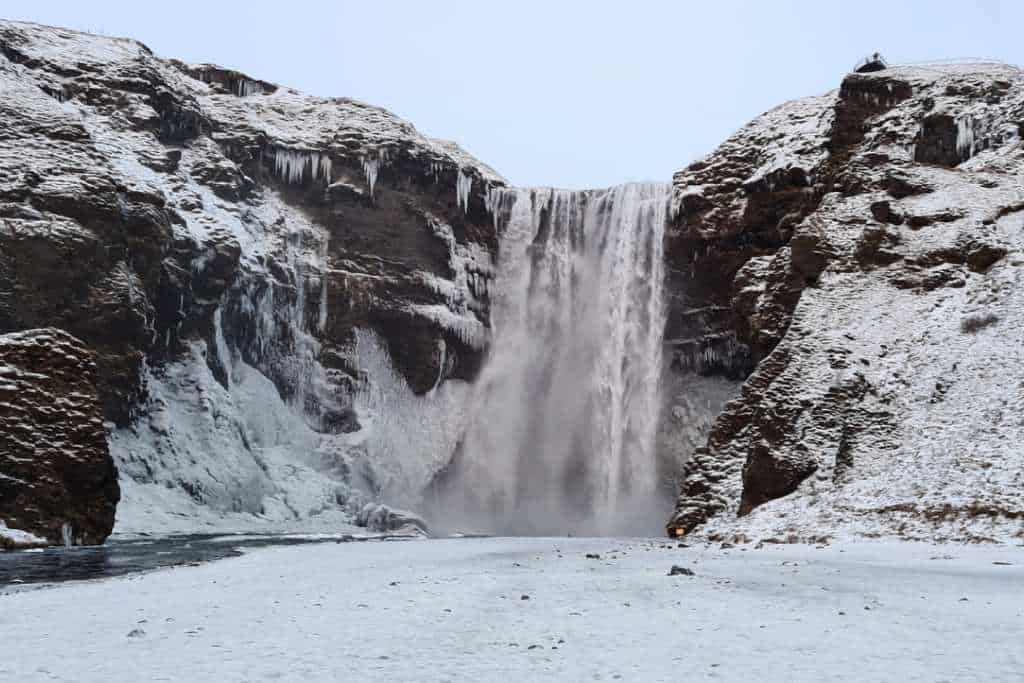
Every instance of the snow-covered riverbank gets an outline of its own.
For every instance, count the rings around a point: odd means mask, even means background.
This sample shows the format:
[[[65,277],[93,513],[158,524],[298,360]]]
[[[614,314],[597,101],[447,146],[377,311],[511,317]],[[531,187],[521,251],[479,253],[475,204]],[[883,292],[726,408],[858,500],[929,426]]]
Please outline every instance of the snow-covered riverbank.
[[[1024,671],[1024,550],[1016,547],[934,546],[873,542],[839,544],[820,549],[804,546],[766,546],[760,549],[679,548],[659,540],[497,538],[337,544],[258,550],[236,559],[96,582],[73,583],[0,595],[0,680],[142,681],[343,680],[431,681],[586,680],[667,681],[690,680],[1012,680]],[[693,569],[695,576],[667,576],[673,564]]]

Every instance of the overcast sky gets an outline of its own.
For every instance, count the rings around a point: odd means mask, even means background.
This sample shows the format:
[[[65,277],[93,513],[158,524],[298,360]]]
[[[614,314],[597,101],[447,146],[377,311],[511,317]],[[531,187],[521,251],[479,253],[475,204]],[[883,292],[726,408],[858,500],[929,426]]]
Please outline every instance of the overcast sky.
[[[4,0],[0,15],[141,39],[160,56],[218,63],[314,94],[348,96],[389,108],[432,136],[453,139],[516,184],[595,188],[632,180],[668,180],[675,171],[709,151],[753,116],[787,99],[831,90],[862,55],[879,49],[892,63],[956,58],[988,58],[1024,65],[1024,3],[1017,0],[801,2],[796,0],[684,2],[516,0],[500,3],[483,0],[379,0],[204,2],[149,3],[136,0]]]

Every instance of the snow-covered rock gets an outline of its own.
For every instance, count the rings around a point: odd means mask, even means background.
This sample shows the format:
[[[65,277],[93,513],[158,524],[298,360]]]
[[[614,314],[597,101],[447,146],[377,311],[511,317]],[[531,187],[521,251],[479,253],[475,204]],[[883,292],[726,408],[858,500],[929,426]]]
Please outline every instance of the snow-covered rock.
[[[0,521],[0,550],[15,550],[45,547],[52,543],[48,540],[28,532],[17,529],[8,528],[5,522]]]
[[[728,312],[708,326],[711,333],[726,333],[746,349],[757,367],[714,423],[707,445],[688,462],[670,533],[687,532],[701,525],[704,535],[803,540],[847,533],[966,540],[1008,540],[1024,534],[1024,458],[1021,454],[1022,316],[1024,305],[1024,146],[1024,75],[1019,68],[993,63],[898,67],[847,76],[838,92],[783,106],[755,120],[707,158],[676,175],[675,254],[697,274],[691,296],[710,291],[702,305],[723,307]],[[689,187],[703,187],[698,199]]]
[[[114,458],[121,469],[126,494],[120,528],[189,529],[197,518],[223,528],[215,518],[302,524],[311,519],[352,519],[350,484],[361,486],[367,497],[382,496],[388,479],[365,432],[369,416],[357,414],[356,396],[371,379],[358,360],[356,335],[362,330],[378,339],[401,380],[390,384],[410,405],[448,379],[471,379],[480,364],[488,339],[488,287],[497,238],[484,198],[503,179],[453,143],[430,139],[388,111],[349,99],[312,97],[221,67],[161,59],[139,42],[26,23],[0,21],[0,333],[52,325],[68,331],[96,352],[99,393]],[[385,430],[404,426],[379,420]]]
[[[429,534],[429,528],[424,519],[415,513],[408,511],[396,509],[379,503],[367,503],[357,515],[356,524],[372,531],[384,533],[395,532],[402,534],[418,536],[424,536]]]

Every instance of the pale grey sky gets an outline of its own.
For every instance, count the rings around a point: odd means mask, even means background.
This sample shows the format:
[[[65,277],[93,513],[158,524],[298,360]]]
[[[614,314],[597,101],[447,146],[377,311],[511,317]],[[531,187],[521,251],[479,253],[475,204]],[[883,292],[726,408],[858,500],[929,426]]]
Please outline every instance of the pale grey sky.
[[[0,15],[139,39],[162,56],[217,63],[314,94],[353,97],[391,109],[430,135],[454,139],[516,184],[595,188],[632,180],[668,180],[673,172],[711,149],[753,116],[787,99],[831,90],[858,58],[877,49],[894,62],[960,58],[988,58],[1024,64],[1024,3],[1014,0],[802,2],[796,0],[687,2],[572,0],[489,2],[482,0],[311,0],[230,2],[182,0],[167,4],[132,0],[6,0]]]

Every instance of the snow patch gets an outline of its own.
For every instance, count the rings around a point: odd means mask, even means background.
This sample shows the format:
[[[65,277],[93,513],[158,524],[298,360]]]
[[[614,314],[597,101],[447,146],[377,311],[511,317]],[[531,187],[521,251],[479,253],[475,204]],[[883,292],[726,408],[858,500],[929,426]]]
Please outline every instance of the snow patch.
[[[50,542],[47,540],[29,532],[8,527],[4,521],[0,519],[0,549],[17,549],[49,546]]]

